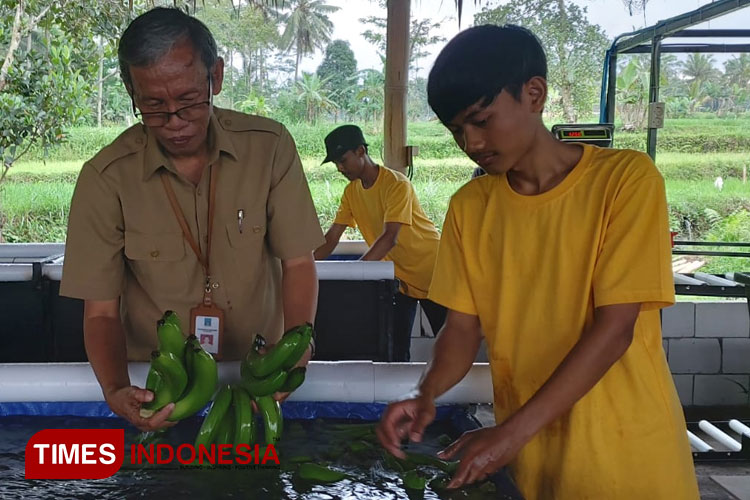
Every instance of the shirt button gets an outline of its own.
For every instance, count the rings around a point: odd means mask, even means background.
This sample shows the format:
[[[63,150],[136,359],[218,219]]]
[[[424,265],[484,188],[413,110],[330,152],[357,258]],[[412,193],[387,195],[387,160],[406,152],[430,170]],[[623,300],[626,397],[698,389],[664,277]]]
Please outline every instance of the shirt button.
[[[253,228],[253,232],[255,233],[259,233],[261,230],[261,226],[254,226]]]
[[[196,191],[198,196],[201,196],[202,192],[200,188],[196,188],[198,189]]]
[[[214,282],[212,285],[212,286],[214,289],[218,289],[220,285],[218,282]]]
[[[151,257],[155,258],[159,256],[160,252],[157,250],[155,250],[150,253]]]

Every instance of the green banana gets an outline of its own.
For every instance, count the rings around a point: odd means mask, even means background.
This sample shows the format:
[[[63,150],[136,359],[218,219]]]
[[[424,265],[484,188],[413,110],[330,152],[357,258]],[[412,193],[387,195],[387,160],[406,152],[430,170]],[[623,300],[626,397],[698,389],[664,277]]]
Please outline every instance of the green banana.
[[[145,388],[150,391],[155,395],[160,391],[163,386],[163,381],[159,373],[155,370],[153,366],[150,366],[146,381]]]
[[[193,366],[194,354],[196,349],[203,349],[195,335],[190,335],[185,339],[184,362],[187,372],[191,374]]]
[[[301,478],[310,481],[322,483],[333,483],[344,479],[348,479],[348,475],[314,463],[304,463],[299,466],[298,473]]]
[[[232,444],[234,435],[235,425],[235,417],[233,409],[230,407],[219,424],[216,435],[213,442],[217,445],[226,444]]]
[[[208,403],[215,392],[218,379],[218,371],[216,363],[211,354],[202,349],[195,349],[193,353],[194,357],[192,369],[190,373],[190,381],[184,395],[176,402],[175,407],[168,419],[170,421],[179,421],[196,413]]]
[[[275,393],[281,389],[288,377],[288,372],[281,370],[272,375],[264,378],[259,379],[247,377],[242,380],[241,384],[251,396],[256,397],[266,396]]]
[[[402,478],[405,489],[418,490],[424,490],[426,486],[426,478],[420,474],[417,470],[409,470],[403,474]]]
[[[169,323],[175,326],[182,333],[182,328],[181,323],[177,315],[174,311],[168,310],[163,314],[162,319],[165,323]]]
[[[284,336],[292,334],[293,332],[297,332],[302,337],[286,360],[282,365],[283,369],[288,370],[294,367],[300,360],[308,349],[311,340],[313,336],[313,329],[312,324],[306,323],[288,331],[284,335]]]
[[[151,366],[158,375],[160,380],[160,390],[155,393],[153,400],[142,405],[141,414],[144,418],[148,418],[155,412],[159,410],[168,404],[177,400],[180,396],[188,383],[188,376],[181,362],[172,353],[168,352],[152,351],[152,357]]]
[[[168,323],[163,320],[159,320],[157,323],[157,328],[158,346],[160,351],[168,351],[175,355],[179,360],[183,360],[185,349],[185,341],[181,329],[173,323]]]
[[[253,362],[263,356],[260,351],[266,344],[265,338],[261,334],[256,334],[251,347],[245,357],[241,362],[240,367],[240,374],[243,379],[248,377],[253,378],[258,378],[253,375],[250,367]]]
[[[269,395],[265,396],[254,398],[264,421],[265,439],[265,444],[275,444],[281,438],[281,417],[279,410],[278,402]]]
[[[288,372],[288,375],[283,385],[279,390],[279,392],[292,392],[302,385],[305,379],[306,371],[306,367],[297,367]]]
[[[280,341],[264,354],[260,355],[257,341],[251,349],[246,359],[248,368],[254,377],[259,378],[264,378],[282,369],[284,364],[290,356],[294,354],[297,349],[298,345],[303,339],[302,333],[297,330],[292,330],[283,336]]]
[[[243,444],[252,445],[255,441],[255,419],[250,398],[246,391],[241,387],[236,387],[232,388],[233,402],[235,417],[234,442],[235,450],[238,445]]]
[[[220,388],[208,413],[204,419],[196,438],[195,445],[196,451],[201,444],[207,447],[213,442],[218,430],[219,425],[222,421],[228,410],[232,401],[233,392],[229,385],[225,385]]]

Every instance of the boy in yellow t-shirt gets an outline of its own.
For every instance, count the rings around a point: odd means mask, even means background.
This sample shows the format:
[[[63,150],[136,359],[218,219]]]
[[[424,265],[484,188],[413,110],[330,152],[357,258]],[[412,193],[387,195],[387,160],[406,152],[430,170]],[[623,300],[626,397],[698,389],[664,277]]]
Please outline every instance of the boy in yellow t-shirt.
[[[395,299],[394,338],[394,360],[409,361],[410,336],[417,303],[420,303],[427,316],[433,331],[436,335],[445,320],[446,308],[427,299],[439,243],[439,233],[422,210],[412,185],[403,174],[375,164],[369,156],[367,144],[360,128],[351,124],[334,129],[325,139],[327,155],[323,162],[333,161],[339,170],[350,182],[345,189],[335,220],[325,236],[326,242],[314,252],[316,260],[324,259],[334,250],[347,226],[358,227],[369,248],[360,260],[389,260],[394,262],[395,275],[400,281],[400,289]]]
[[[434,399],[460,381],[473,362],[482,338],[486,340],[492,375],[496,426],[465,433],[438,456],[462,460],[449,486],[456,487],[480,480],[508,465],[526,499],[695,499],[699,496],[683,415],[661,343],[659,309],[674,302],[667,209],[663,179],[648,156],[638,152],[558,142],[543,126],[542,113],[547,96],[546,59],[538,39],[525,28],[510,25],[471,27],[454,38],[438,56],[428,80],[428,102],[464,152],[489,174],[471,180],[454,194],[447,213],[429,298],[448,307],[447,319],[434,348],[434,355],[412,398],[388,406],[377,432],[382,445],[396,456],[404,456],[399,444],[403,438],[420,441],[426,425],[435,417]]]

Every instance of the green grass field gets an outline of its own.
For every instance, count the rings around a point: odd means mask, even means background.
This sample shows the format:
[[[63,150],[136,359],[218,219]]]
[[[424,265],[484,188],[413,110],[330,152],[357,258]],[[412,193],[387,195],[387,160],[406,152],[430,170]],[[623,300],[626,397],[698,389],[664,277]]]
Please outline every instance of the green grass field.
[[[684,238],[700,239],[709,236],[731,241],[731,232],[738,226],[750,225],[750,217],[729,219],[738,212],[750,211],[750,184],[742,182],[743,170],[750,168],[750,149],[744,148],[745,140],[750,145],[750,118],[728,120],[706,119],[667,120],[666,128],[660,132],[660,141],[679,151],[658,150],[656,164],[666,179],[671,225]],[[0,187],[0,215],[4,220],[3,235],[7,242],[64,241],[68,210],[76,177],[84,160],[111,141],[122,128],[82,128],[71,131],[67,143],[49,151],[46,160],[39,150],[27,159],[13,166],[7,179]],[[420,146],[420,155],[416,157],[413,183],[425,212],[440,228],[451,195],[469,178],[474,165],[456,146],[445,128],[435,122],[409,124],[409,143]],[[317,126],[293,125],[289,128],[297,144],[322,226],[327,229],[333,219],[346,182],[332,164],[319,165],[323,154],[323,137],[335,124]],[[371,138],[370,153],[377,162],[381,162],[382,142],[378,127],[363,125],[366,135]],[[702,148],[702,142],[726,148],[720,152],[684,152]],[[619,134],[620,142],[635,143],[646,135],[640,134]],[[716,176],[724,177],[724,189],[720,192],[713,186]],[[357,231],[348,231],[344,237],[359,238]],[[750,270],[750,259],[741,266]],[[708,272],[719,272],[707,266]]]

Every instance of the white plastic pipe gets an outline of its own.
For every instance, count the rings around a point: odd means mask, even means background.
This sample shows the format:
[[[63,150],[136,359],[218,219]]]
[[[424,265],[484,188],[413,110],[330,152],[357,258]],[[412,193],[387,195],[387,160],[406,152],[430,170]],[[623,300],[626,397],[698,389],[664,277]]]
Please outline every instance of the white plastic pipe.
[[[340,241],[332,252],[332,255],[363,255],[367,250],[369,248],[366,242],[362,240],[343,240],[345,241]]]
[[[8,263],[0,263],[0,282],[18,282],[31,281],[33,277],[33,268],[32,264]]]
[[[58,255],[64,252],[65,245],[61,243],[7,243],[5,244],[0,244],[0,258],[42,258],[54,255]]]
[[[61,281],[62,277],[63,266],[62,259],[57,259],[54,264],[42,264],[42,275],[48,279],[54,281]]]
[[[694,272],[694,278],[698,280],[702,281],[710,285],[717,286],[732,287],[739,286],[739,284],[733,281],[719,277],[715,276],[711,274],[700,272]]]
[[[394,266],[393,262],[387,261],[316,261],[316,265],[317,275],[319,280],[357,280],[361,281],[372,280],[390,280],[394,279]]]
[[[734,431],[741,435],[743,435],[750,438],[750,428],[738,420],[732,419],[729,423],[730,428]]]
[[[389,402],[399,398],[413,389],[425,367],[425,363],[376,363],[369,361],[313,361],[308,366],[305,383],[291,395],[290,401],[325,401],[370,403],[375,402]],[[0,402],[22,402],[103,401],[101,390],[89,363],[12,363],[0,365]],[[466,404],[471,403],[491,403],[493,395],[489,365],[485,363],[475,363],[463,380],[439,399],[438,403]],[[219,367],[220,382],[228,383],[239,381],[239,362],[220,362]],[[144,386],[149,364],[145,362],[129,363],[130,382],[140,387]]]
[[[692,446],[695,451],[703,453],[704,452],[713,451],[713,448],[690,431],[688,430],[687,432],[689,440],[690,445]]]
[[[731,451],[741,451],[741,444],[706,420],[701,420],[698,427]]]
[[[702,286],[706,284],[703,281],[697,280],[688,276],[683,275],[679,273],[673,273],[674,283],[678,285],[687,285]]]
[[[319,280],[358,280],[362,281],[373,280],[393,280],[395,276],[394,266],[393,262],[387,261],[317,261],[316,264],[317,275]],[[42,265],[42,275],[51,280],[61,281],[62,277],[62,270],[63,266],[59,259],[54,263]],[[0,280],[4,280],[1,275]]]

